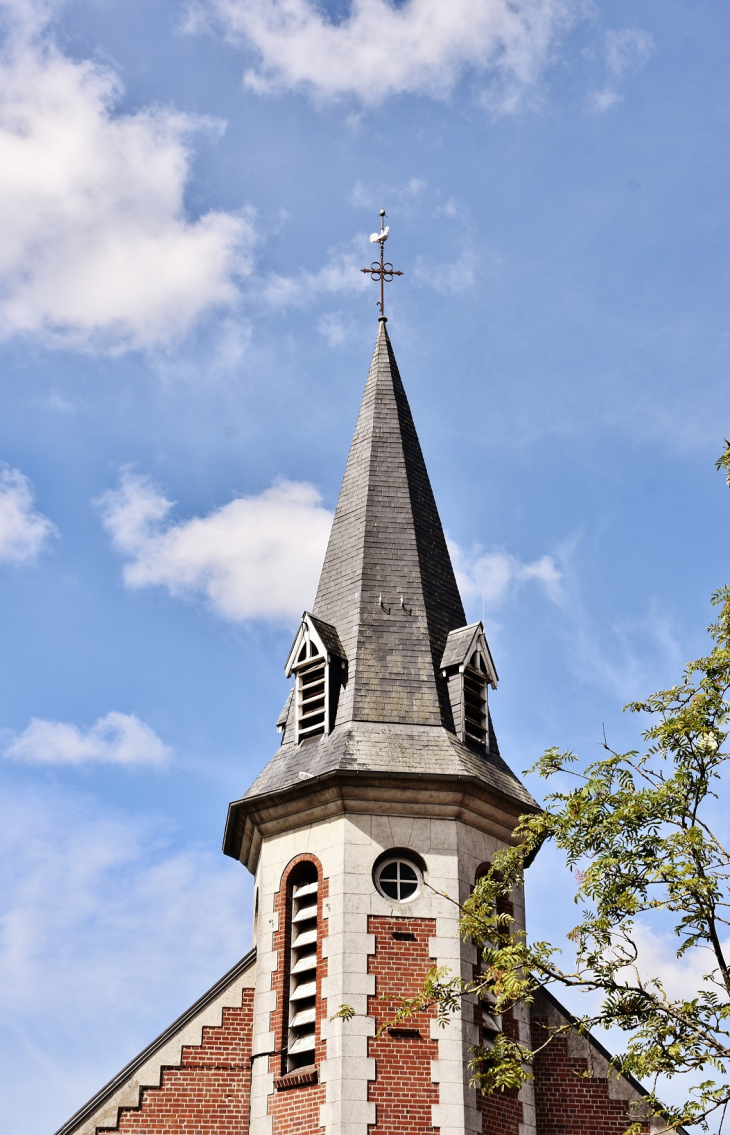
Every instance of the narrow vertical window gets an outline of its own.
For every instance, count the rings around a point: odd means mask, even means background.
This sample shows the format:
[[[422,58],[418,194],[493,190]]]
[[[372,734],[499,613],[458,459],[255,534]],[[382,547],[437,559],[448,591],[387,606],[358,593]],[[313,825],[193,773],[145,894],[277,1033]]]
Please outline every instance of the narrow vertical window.
[[[493,1048],[496,1037],[503,1032],[503,1026],[502,1015],[496,1012],[496,997],[486,983],[480,991],[479,1042],[483,1048],[488,1049]],[[475,977],[483,982],[486,976],[479,950],[477,950],[477,964],[475,968]],[[479,881],[489,870],[489,863],[482,863],[477,869],[475,876],[475,887]],[[511,904],[507,903],[502,898],[497,901],[497,911],[501,913],[512,913]]]
[[[481,996],[481,1030],[480,1043],[485,1048],[493,1047],[496,1036],[502,1032],[502,1017],[494,1011],[495,998],[490,992],[484,991]]]
[[[486,668],[478,651],[473,653],[463,673],[464,732],[466,737],[482,746],[486,745],[487,737],[487,679]]]
[[[285,671],[287,677],[294,676],[295,683],[292,695],[294,700],[293,711],[289,701],[277,724],[285,726],[289,719],[295,728],[295,744],[330,733],[335,727],[340,690],[347,683],[347,661],[336,628],[305,611],[287,660]]]
[[[327,667],[326,659],[318,652],[314,643],[310,643],[308,651],[306,645],[302,649],[296,670],[297,708],[297,731],[299,740],[320,735],[325,732],[328,713]],[[301,654],[306,654],[302,659]]]
[[[314,1063],[315,1050],[318,924],[318,875],[314,864],[304,863],[295,871],[291,885],[288,914],[290,931],[288,1023],[286,1071],[291,1072]]]
[[[453,729],[459,739],[487,749],[489,745],[488,684],[496,690],[498,678],[481,623],[450,631],[441,663],[441,675],[446,679],[453,720]]]

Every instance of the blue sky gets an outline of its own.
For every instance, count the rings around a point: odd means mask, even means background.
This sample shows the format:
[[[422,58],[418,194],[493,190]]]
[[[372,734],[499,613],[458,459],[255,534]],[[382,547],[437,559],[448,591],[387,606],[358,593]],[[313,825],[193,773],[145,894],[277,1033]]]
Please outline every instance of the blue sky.
[[[227,801],[241,794],[277,745],[274,723],[287,692],[282,668],[300,610],[310,604],[376,334],[376,287],[360,273],[382,205],[392,227],[387,254],[405,274],[389,288],[389,326],[471,618],[484,616],[501,683],[491,702],[503,755],[519,773],[551,743],[595,755],[603,726],[617,748],[635,742],[637,722],[621,716],[622,704],[675,679],[685,660],[703,651],[711,591],[727,579],[729,493],[713,466],[729,428],[726,391],[730,339],[727,203],[730,9],[719,3],[679,0],[425,0],[313,3],[309,0],[1,0],[0,102],[0,461],[0,744],[3,921],[0,925],[4,1133],[46,1135],[247,950],[249,938],[250,877],[219,851]],[[548,856],[533,866],[528,911],[535,934],[559,937],[571,923],[572,882]],[[655,966],[672,969],[665,942],[653,941]]]

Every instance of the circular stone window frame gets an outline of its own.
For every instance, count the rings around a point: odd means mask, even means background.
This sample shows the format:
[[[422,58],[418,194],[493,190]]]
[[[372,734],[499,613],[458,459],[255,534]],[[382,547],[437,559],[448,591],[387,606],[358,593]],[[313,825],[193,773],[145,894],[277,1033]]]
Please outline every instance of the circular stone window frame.
[[[411,849],[403,847],[395,847],[386,850],[379,855],[373,864],[372,873],[373,884],[380,897],[397,908],[405,907],[417,900],[422,893],[427,873],[426,864],[420,855]],[[414,893],[403,899],[396,899],[386,893],[382,888],[380,880],[381,873],[384,868],[394,862],[403,862],[416,871],[417,879],[417,885]]]

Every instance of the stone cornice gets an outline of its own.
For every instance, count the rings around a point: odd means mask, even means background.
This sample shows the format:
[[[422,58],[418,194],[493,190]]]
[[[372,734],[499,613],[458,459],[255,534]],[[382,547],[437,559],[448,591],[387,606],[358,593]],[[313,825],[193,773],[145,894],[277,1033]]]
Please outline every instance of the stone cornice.
[[[229,806],[223,845],[224,853],[239,860],[255,874],[262,839],[345,814],[359,815],[370,814],[444,819],[460,821],[509,843],[520,815],[537,809],[491,790],[478,778],[465,775],[446,775],[387,772],[358,772],[339,769],[323,775],[304,779],[288,788],[234,801]]]

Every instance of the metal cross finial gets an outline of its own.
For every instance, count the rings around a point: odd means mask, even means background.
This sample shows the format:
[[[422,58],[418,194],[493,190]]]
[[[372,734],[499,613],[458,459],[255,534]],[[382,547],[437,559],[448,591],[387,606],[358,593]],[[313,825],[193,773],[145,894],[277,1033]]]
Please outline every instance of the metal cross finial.
[[[381,224],[380,232],[373,233],[370,238],[370,243],[378,243],[380,247],[380,261],[374,261],[369,268],[360,269],[364,273],[370,275],[372,279],[380,282],[381,296],[378,306],[380,310],[380,319],[385,321],[384,306],[384,284],[393,280],[394,276],[400,276],[404,272],[394,269],[392,263],[384,261],[384,246],[389,234],[389,226],[385,226],[384,222],[386,215],[385,210],[381,208],[380,213]]]

